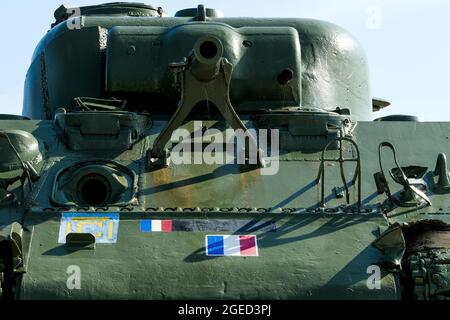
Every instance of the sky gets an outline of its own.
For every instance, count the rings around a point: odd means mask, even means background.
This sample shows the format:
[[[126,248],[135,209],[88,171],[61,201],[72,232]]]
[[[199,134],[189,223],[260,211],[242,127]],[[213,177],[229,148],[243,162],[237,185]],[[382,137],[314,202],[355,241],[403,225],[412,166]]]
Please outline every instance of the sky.
[[[390,101],[392,105],[384,110],[373,114],[375,118],[391,114],[402,114],[417,115],[428,121],[450,121],[450,0],[289,0],[266,1],[258,0],[167,0],[148,4],[162,7],[169,16],[173,16],[177,10],[203,4],[209,7],[219,9],[228,17],[290,17],[313,18],[335,23],[346,29],[358,39],[365,49],[369,60],[370,78],[372,96]],[[21,0],[19,10],[17,2],[6,1],[2,5],[0,16],[0,27],[3,42],[0,52],[0,113],[11,114],[22,114],[23,84],[33,51],[39,41],[45,34],[54,20],[53,16],[54,10],[62,4],[65,0]],[[103,3],[109,1],[83,0],[74,0],[66,4],[79,6]]]

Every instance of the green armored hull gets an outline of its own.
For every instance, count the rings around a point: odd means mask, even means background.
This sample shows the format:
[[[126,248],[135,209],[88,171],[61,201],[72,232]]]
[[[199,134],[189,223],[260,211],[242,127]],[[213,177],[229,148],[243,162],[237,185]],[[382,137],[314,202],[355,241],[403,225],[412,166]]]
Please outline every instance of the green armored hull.
[[[414,117],[398,116],[371,121],[373,111],[385,106],[385,102],[371,99],[364,51],[346,31],[325,22],[302,19],[223,18],[220,12],[202,7],[180,11],[174,18],[166,17],[161,9],[145,5],[117,3],[76,9],[61,7],[55,13],[56,22],[35,51],[25,84],[24,117],[2,116],[0,136],[0,263],[2,299],[421,299],[444,299],[448,295],[449,197],[450,188],[445,152],[448,141],[448,123],[417,122]]]

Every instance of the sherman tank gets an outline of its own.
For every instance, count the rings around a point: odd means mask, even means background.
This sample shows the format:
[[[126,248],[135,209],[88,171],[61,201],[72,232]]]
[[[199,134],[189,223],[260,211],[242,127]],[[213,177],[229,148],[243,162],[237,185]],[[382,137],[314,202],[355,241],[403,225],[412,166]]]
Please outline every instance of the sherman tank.
[[[423,122],[411,115],[394,115],[373,120],[375,112],[388,106],[389,102],[371,97],[367,61],[363,48],[348,32],[328,22],[299,18],[232,18],[204,6],[179,11],[169,18],[161,7],[132,3],[111,3],[77,8],[62,6],[56,10],[54,24],[37,46],[26,77],[23,116],[0,115],[0,274],[2,299],[416,299],[444,299],[449,296],[450,226],[450,185],[446,155],[450,135],[448,122]]]

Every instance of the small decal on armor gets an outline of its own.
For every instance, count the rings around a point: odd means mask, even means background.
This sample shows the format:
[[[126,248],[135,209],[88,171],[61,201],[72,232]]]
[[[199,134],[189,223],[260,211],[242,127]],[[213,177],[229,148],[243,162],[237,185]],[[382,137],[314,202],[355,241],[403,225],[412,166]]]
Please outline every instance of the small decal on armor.
[[[96,243],[116,243],[117,239],[119,224],[119,214],[117,213],[100,214],[70,213],[63,213],[61,219],[58,242],[64,244],[66,243],[66,236],[70,233],[89,233],[95,236],[96,240]]]
[[[230,220],[232,219],[216,220],[178,219],[176,220],[141,220],[140,225],[140,231],[145,233],[154,232],[200,232],[217,233],[221,232],[232,233],[253,233],[258,232],[262,233],[269,232],[276,232],[277,228],[275,220]]]
[[[206,255],[209,256],[258,256],[258,251],[257,240],[256,236],[252,235],[207,235],[205,239]]]
[[[170,220],[142,220],[140,226],[141,233],[142,232],[146,233],[153,232],[172,232],[172,221]]]

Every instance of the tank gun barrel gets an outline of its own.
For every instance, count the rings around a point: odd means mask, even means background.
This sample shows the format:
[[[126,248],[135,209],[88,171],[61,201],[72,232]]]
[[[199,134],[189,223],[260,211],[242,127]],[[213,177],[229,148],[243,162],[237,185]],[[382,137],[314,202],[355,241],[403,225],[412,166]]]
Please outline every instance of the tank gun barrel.
[[[220,40],[214,37],[207,36],[201,38],[196,42],[194,46],[192,58],[192,62],[190,68],[190,72],[200,81],[204,81],[206,82],[214,79],[219,72],[220,68],[220,64],[223,54],[224,49],[222,44]]]

